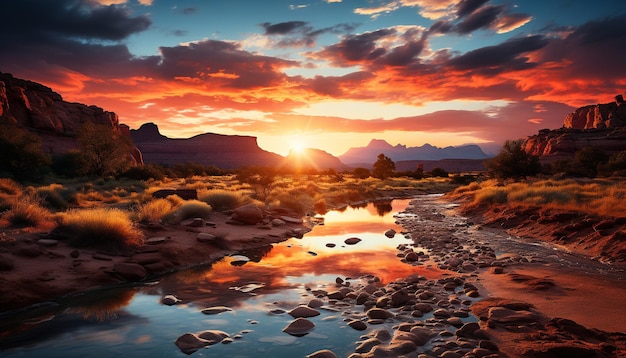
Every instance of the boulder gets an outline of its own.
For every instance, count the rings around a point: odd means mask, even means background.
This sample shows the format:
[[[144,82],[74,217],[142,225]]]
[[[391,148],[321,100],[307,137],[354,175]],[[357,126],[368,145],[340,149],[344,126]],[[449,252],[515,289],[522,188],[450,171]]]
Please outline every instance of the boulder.
[[[147,274],[146,269],[142,265],[135,263],[117,263],[113,265],[113,270],[118,276],[127,281],[140,281],[146,278]]]
[[[304,317],[312,317],[320,315],[320,312],[310,307],[306,306],[299,306],[287,312],[290,315],[295,318]]]
[[[253,204],[249,204],[242,206],[235,209],[233,211],[232,219],[241,223],[253,225],[262,222],[264,217],[263,212],[257,205]]]
[[[307,334],[315,328],[315,324],[309,320],[305,318],[297,318],[297,319],[288,324],[282,331],[289,334],[293,336],[303,336]]]

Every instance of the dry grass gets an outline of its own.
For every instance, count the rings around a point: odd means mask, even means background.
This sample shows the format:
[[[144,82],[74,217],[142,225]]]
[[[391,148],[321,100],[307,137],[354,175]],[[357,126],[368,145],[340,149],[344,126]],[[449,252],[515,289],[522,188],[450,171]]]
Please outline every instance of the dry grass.
[[[241,191],[235,191],[220,189],[211,189],[199,193],[198,198],[199,200],[208,204],[216,211],[220,211],[230,210],[248,203],[251,201],[250,196]]]
[[[168,223],[177,223],[183,220],[194,218],[201,218],[205,219],[209,217],[209,216],[212,211],[212,207],[208,204],[204,202],[197,200],[187,200],[182,203],[175,211],[169,214],[162,218],[162,219]]]
[[[39,197],[26,195],[13,199],[9,209],[2,214],[2,220],[5,224],[10,226],[24,228],[28,227],[43,230],[51,228],[55,226],[53,215],[50,211],[41,205]]]
[[[135,227],[127,212],[117,209],[94,208],[96,209],[90,209],[72,210],[65,213],[60,216],[60,221],[59,228],[69,233],[70,238],[70,244],[77,247],[83,247],[92,246],[112,248],[124,248],[137,247],[143,243],[143,233]]]
[[[573,211],[602,216],[626,216],[626,186],[623,179],[606,179],[584,180],[564,179],[566,180],[538,180],[519,183],[511,183],[503,185],[495,181],[486,181],[480,184],[475,183],[455,189],[453,195],[473,196],[473,205],[490,204],[511,204],[527,206],[540,206],[544,208],[550,208]]]
[[[143,222],[157,222],[161,220],[169,215],[171,215],[180,204],[181,203],[174,202],[177,200],[172,200],[168,198],[158,198],[144,203],[139,205],[136,212],[136,220]],[[181,199],[177,195],[176,198]]]

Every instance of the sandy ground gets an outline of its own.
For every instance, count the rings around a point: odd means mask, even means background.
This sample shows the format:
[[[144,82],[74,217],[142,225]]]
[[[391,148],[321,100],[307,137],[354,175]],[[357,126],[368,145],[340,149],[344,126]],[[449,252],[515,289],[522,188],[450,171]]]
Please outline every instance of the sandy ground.
[[[233,222],[230,216],[216,212],[199,226],[195,226],[190,219],[174,226],[148,225],[142,226],[146,239],[146,244],[136,250],[120,252],[90,248],[73,248],[61,240],[52,245],[43,244],[38,240],[51,238],[50,233],[25,233],[19,230],[5,230],[0,245],[0,293],[1,301],[0,312],[7,311],[54,299],[61,296],[107,285],[114,285],[130,281],[149,280],[174,271],[205,263],[210,263],[244,248],[253,248],[300,235],[310,230],[309,226],[295,220],[278,226],[269,224],[244,225]],[[133,272],[125,274],[116,269],[121,262],[131,264],[130,269],[139,269],[139,276],[143,265],[145,277],[135,278]],[[198,238],[200,233],[212,234],[225,239],[212,242],[200,242]]]

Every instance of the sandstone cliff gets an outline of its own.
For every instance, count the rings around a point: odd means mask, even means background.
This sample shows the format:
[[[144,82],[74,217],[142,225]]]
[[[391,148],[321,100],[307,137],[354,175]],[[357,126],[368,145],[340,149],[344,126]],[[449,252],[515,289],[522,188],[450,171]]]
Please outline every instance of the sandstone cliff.
[[[150,163],[171,165],[175,164],[194,163],[226,169],[233,169],[245,166],[278,166],[284,158],[277,154],[262,150],[258,146],[256,137],[248,136],[225,135],[209,133],[202,134],[189,138],[169,138],[161,134],[156,124],[152,123],[146,123],[136,130],[129,130],[134,143],[142,153],[144,162]]]
[[[128,128],[120,125],[118,117],[115,113],[106,111],[96,106],[89,106],[78,103],[72,103],[64,101],[61,96],[48,87],[37,83],[16,78],[9,74],[0,72],[0,122],[15,124],[39,135],[42,140],[42,150],[49,154],[61,154],[80,147],[76,139],[77,130],[86,122],[110,126],[118,135],[129,135]],[[140,152],[134,151],[133,156],[137,162],[141,161]]]
[[[551,162],[563,159],[572,159],[577,151],[586,147],[597,147],[610,154],[626,150],[626,104],[622,95],[618,95],[612,103],[584,106],[567,115],[562,128],[554,130],[545,129],[536,134],[525,139],[524,148],[528,153],[539,156],[542,162]]]

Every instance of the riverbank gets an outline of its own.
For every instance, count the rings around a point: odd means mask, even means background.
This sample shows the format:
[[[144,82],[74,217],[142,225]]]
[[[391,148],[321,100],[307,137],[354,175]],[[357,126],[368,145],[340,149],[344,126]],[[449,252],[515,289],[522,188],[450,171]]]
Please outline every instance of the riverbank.
[[[146,238],[144,245],[132,250],[106,250],[95,248],[77,248],[69,246],[66,240],[59,239],[49,232],[31,232],[20,230],[5,230],[0,245],[0,296],[2,300],[1,311],[8,311],[44,302],[54,305],[54,300],[68,294],[78,295],[82,291],[118,284],[150,281],[168,273],[203,264],[208,264],[240,250],[266,246],[290,237],[298,237],[310,230],[310,226],[298,218],[282,215],[266,215],[264,223],[252,225],[234,221],[230,215],[214,211],[209,220],[195,219],[185,220],[178,224],[165,226],[160,224],[139,225]]]

